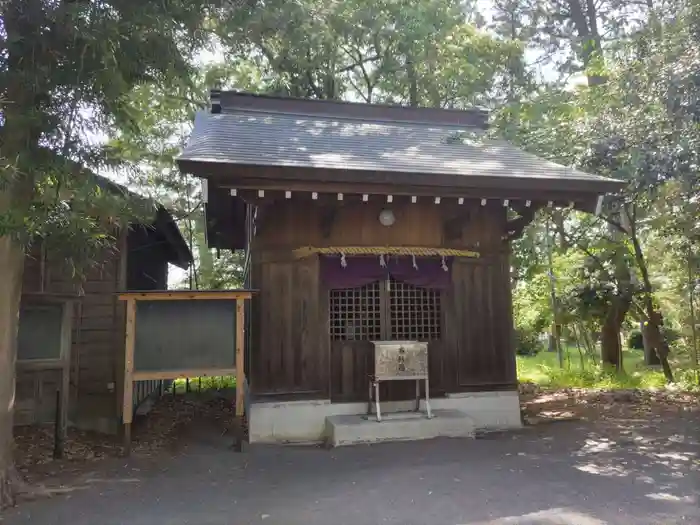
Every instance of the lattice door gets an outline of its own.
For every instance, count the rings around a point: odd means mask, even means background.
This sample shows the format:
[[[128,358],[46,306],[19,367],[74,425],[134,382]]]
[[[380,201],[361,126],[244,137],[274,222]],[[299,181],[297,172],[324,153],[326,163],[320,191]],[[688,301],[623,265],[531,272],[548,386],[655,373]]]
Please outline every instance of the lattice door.
[[[441,296],[439,290],[414,286],[392,278],[387,282],[389,301],[389,340],[403,340],[432,341],[441,339]]]
[[[441,296],[439,290],[418,287],[392,278],[382,282],[375,282],[360,288],[330,290],[330,340],[364,341],[381,340],[415,340],[422,341],[439,340],[441,336]]]
[[[382,338],[382,314],[381,283],[378,281],[359,288],[330,290],[330,332],[331,340],[367,341],[378,340]]]
[[[435,342],[441,338],[441,314],[440,291],[417,287],[392,279],[387,281],[375,282],[360,288],[330,290],[329,295],[330,316],[329,325],[331,344],[331,376],[330,380],[331,398],[334,402],[366,400],[369,375],[374,374],[373,341],[386,340],[414,340]],[[411,399],[415,394],[414,385],[407,382],[383,385],[381,397],[388,400]]]

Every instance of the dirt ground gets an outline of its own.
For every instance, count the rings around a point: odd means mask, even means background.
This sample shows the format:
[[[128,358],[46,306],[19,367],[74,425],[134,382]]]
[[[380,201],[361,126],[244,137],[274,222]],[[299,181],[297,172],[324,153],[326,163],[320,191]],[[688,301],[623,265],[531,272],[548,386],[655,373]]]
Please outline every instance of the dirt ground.
[[[3,513],[3,524],[138,524],[143,523],[240,525],[264,522],[273,525],[413,524],[430,525],[555,525],[700,524],[700,404],[696,397],[679,394],[636,392],[541,392],[525,387],[523,397],[523,415],[526,425],[522,431],[485,435],[475,440],[440,440],[342,448],[328,451],[318,447],[281,447],[251,446],[242,455],[231,451],[223,400],[166,400],[140,428],[134,455],[127,460],[118,457],[118,443],[106,444],[93,436],[73,435],[67,460],[53,463],[41,449],[35,433],[32,447],[19,438],[20,450],[24,450],[23,472],[35,485],[44,484],[39,496]]]

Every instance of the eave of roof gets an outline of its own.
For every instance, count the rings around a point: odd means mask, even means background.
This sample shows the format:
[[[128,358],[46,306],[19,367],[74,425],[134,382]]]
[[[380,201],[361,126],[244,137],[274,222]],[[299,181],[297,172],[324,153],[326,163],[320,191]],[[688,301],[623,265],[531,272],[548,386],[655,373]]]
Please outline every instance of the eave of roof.
[[[95,174],[91,174],[98,186],[110,192],[122,195],[126,198],[136,201],[145,206],[151,206],[154,211],[153,219],[149,225],[144,222],[143,226],[151,227],[160,233],[173,250],[175,257],[167,261],[183,269],[187,269],[193,260],[193,255],[170,211],[159,202],[134,192],[124,186],[113,181],[103,176]]]

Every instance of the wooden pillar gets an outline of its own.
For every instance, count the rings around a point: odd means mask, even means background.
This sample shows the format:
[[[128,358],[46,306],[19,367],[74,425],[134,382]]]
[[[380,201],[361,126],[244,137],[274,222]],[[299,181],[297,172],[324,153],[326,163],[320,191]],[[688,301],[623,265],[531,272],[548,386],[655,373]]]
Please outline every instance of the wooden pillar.
[[[132,298],[127,300],[126,317],[125,355],[124,364],[123,400],[122,411],[124,448],[124,454],[129,455],[131,451],[131,427],[133,416],[133,383],[134,361],[135,339],[136,309],[136,300]]]
[[[236,451],[242,451],[244,436],[244,427],[243,422],[245,411],[245,353],[244,349],[245,339],[245,328],[244,299],[238,298],[236,301],[236,320],[235,325],[236,329],[235,348],[236,388],[235,423],[235,447]]]
[[[60,354],[63,362],[61,372],[61,382],[60,391],[57,398],[56,417],[56,432],[54,453],[54,457],[58,459],[63,457],[64,445],[67,433],[68,417],[68,412],[70,397],[71,346],[72,342],[71,336],[73,320],[73,301],[64,301],[62,305],[61,346]]]

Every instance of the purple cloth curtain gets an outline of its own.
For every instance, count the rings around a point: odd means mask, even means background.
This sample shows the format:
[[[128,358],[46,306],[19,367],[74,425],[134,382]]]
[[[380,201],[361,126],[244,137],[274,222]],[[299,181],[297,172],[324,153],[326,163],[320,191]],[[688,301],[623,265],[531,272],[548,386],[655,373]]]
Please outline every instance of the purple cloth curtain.
[[[320,262],[321,281],[330,289],[356,288],[364,286],[375,281],[385,279],[387,275],[387,269],[380,266],[379,257],[368,256],[346,257],[347,266],[342,268],[340,256],[329,256],[321,255]]]
[[[445,263],[447,271],[443,268],[441,257],[416,257],[415,260],[417,268],[413,267],[413,258],[410,256],[393,256],[388,259],[387,264],[389,274],[396,279],[418,287],[440,289],[448,289],[451,285],[451,276],[452,258],[445,257]]]
[[[321,279],[325,286],[331,289],[353,288],[361,287],[378,280],[383,280],[391,276],[396,279],[418,287],[441,289],[448,289],[451,284],[451,276],[452,258],[446,256],[445,261],[448,270],[443,269],[441,257],[415,257],[417,269],[413,265],[413,258],[409,256],[384,256],[386,267],[380,266],[380,256],[346,256],[346,267],[341,266],[341,256],[329,256],[321,255],[320,262]]]

